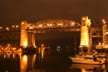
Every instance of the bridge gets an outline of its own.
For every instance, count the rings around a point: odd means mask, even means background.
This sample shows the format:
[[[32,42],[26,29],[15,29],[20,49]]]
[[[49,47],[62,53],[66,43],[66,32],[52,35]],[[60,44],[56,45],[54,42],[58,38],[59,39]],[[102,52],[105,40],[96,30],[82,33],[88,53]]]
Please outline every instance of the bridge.
[[[22,21],[21,24],[21,31],[20,42],[20,46],[23,46],[25,48],[31,46],[36,47],[35,42],[35,34],[37,33],[41,33],[56,32],[71,32],[75,31],[73,32],[77,31],[81,32],[81,29],[83,26],[82,24],[86,24],[86,20],[85,23],[83,23],[83,20],[82,23],[76,22],[77,21],[67,20],[60,19],[56,19],[54,20],[47,20],[39,21],[35,23],[30,23],[26,21]],[[91,38],[100,37],[102,37],[102,27],[96,27],[98,26],[94,27],[88,26],[87,27],[89,30],[88,31],[90,35]],[[84,25],[85,26],[87,25]]]

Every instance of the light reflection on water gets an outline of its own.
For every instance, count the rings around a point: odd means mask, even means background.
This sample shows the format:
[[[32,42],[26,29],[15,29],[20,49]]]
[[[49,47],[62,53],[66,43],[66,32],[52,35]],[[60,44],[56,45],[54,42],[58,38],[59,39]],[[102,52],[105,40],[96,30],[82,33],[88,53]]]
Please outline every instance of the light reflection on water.
[[[107,72],[105,69],[105,65],[94,65],[82,64],[72,64],[70,67],[70,69],[80,69],[81,71],[82,72]]]
[[[54,55],[48,56],[45,52],[45,50],[44,50],[38,54],[29,54],[31,55],[27,54],[29,55],[18,53],[20,54],[1,54],[0,57],[0,72],[102,72],[100,71],[104,72],[108,72],[106,71],[105,70],[105,65],[99,66],[101,65],[88,65],[80,64],[76,64],[68,63],[71,65],[64,64],[67,62],[68,64],[67,60],[64,59],[62,55]]]
[[[21,69],[21,72],[26,72],[28,64],[28,60],[27,55],[23,55],[21,58],[20,64],[21,66],[20,65]]]

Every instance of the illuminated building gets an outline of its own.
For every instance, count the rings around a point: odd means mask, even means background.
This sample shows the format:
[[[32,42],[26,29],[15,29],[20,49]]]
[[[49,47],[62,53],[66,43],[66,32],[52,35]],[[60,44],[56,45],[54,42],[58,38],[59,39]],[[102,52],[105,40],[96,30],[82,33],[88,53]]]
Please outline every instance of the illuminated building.
[[[103,22],[103,48],[108,48],[108,25],[104,19]]]

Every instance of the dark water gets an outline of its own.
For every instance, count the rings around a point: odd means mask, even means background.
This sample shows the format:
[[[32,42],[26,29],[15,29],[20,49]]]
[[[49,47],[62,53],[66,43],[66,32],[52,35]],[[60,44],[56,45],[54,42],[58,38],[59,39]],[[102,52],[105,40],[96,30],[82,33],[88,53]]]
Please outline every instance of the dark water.
[[[105,72],[105,68],[104,70],[105,66],[104,65],[100,66],[101,65],[89,65],[77,64],[73,64],[69,58],[69,55],[72,55],[65,52],[67,51],[63,52],[65,51],[59,51],[61,50],[54,51],[49,48],[46,50],[42,51],[38,53],[32,54],[20,54],[22,53],[16,54],[12,54],[8,53],[2,54],[0,56],[0,72]]]

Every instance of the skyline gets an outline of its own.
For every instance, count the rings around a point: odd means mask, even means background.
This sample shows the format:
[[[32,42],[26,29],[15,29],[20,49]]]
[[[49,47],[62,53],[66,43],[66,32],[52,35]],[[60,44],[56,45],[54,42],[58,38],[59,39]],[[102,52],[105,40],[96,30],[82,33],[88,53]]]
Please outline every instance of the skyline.
[[[107,6],[108,1],[106,0],[101,1],[97,0],[90,1],[84,0],[78,0],[80,1],[74,0],[67,0],[69,1],[65,0],[7,0],[9,1],[5,0],[1,0],[0,3],[0,18],[1,16],[0,21],[0,25],[3,24],[14,24],[19,23],[23,20],[33,20],[33,19],[37,20],[50,19],[54,19],[58,18],[63,19],[74,19],[72,20],[77,19],[75,20],[80,19],[81,19],[81,16],[85,16],[85,15],[89,16],[91,20],[94,19],[99,19],[104,17],[107,18],[108,16],[108,7],[107,9],[108,5]]]

